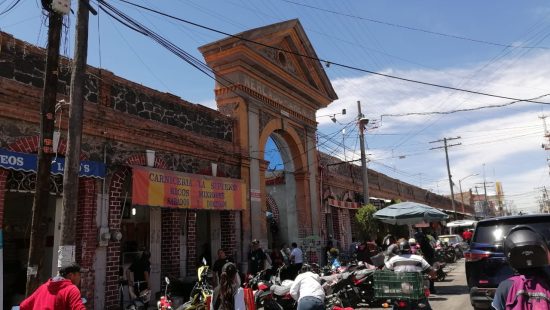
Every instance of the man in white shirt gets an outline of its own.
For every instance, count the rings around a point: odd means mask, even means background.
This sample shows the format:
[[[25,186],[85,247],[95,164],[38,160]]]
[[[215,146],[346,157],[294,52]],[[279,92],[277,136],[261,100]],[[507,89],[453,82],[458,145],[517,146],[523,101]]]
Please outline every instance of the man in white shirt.
[[[435,277],[435,271],[431,267],[429,263],[422,257],[418,255],[411,254],[411,250],[409,242],[405,240],[399,243],[399,249],[401,254],[394,256],[385,263],[386,268],[398,272],[426,272],[431,276]]]
[[[323,289],[320,283],[320,279],[318,275],[309,271],[307,271],[298,275],[294,281],[290,289],[290,293],[293,298],[298,301],[298,305],[297,310],[324,310],[325,308],[324,302],[325,294]],[[304,271],[309,269],[306,264],[302,270]]]
[[[400,255],[394,256],[385,263],[385,267],[390,270],[397,272],[423,272],[428,273],[431,278],[436,278],[436,272],[424,258],[418,255],[411,254],[411,248],[409,242],[406,240],[402,240],[399,244]],[[423,303],[426,305],[426,310],[431,310],[431,307],[427,298],[424,298],[418,302]]]
[[[298,247],[296,242],[292,242],[292,249],[290,257],[291,265],[291,274],[292,278],[296,277],[296,276],[300,271],[302,267],[303,263],[303,254],[302,250]]]

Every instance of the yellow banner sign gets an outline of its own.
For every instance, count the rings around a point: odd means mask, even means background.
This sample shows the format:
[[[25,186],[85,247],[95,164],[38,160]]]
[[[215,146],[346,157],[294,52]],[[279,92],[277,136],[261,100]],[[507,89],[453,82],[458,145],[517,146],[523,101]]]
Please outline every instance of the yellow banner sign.
[[[246,200],[245,182],[239,179],[223,178],[192,174],[135,166],[133,168],[132,197],[132,205],[155,206],[174,208],[215,210],[241,210],[245,208]]]

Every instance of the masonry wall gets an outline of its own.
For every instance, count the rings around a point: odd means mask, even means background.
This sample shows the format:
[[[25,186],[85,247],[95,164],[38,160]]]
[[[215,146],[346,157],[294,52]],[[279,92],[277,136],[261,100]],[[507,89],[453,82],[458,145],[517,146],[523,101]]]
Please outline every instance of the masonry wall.
[[[369,191],[369,196],[391,200],[413,201],[423,203],[436,208],[452,211],[452,203],[450,198],[430,192],[430,191],[402,181],[395,179],[371,169],[368,169]],[[362,200],[362,175],[361,166],[345,163],[338,159],[323,153],[319,153],[320,159],[320,164],[323,171],[323,193],[327,192],[337,200],[344,200],[345,195],[352,192],[352,201],[357,202]],[[474,214],[473,208],[468,205],[464,205],[464,209],[466,213]],[[461,212],[463,207],[460,201],[455,201],[456,209]]]
[[[115,75],[109,71],[88,67],[85,90],[84,121],[82,145],[82,153],[85,158],[107,163],[108,224],[110,231],[120,231],[120,221],[123,199],[122,190],[124,182],[131,176],[130,165],[145,165],[145,149],[154,149],[157,153],[156,168],[199,174],[209,170],[212,162],[218,163],[218,170],[224,177],[241,178],[241,158],[244,153],[235,140],[235,120],[211,109],[190,103],[173,95],[153,90]],[[17,142],[22,145],[15,151],[34,152],[28,144],[37,145],[40,116],[39,109],[42,92],[45,61],[45,51],[0,31],[0,147],[4,148]],[[88,271],[83,277],[84,288],[83,293],[93,302],[95,274],[93,269],[95,250],[98,246],[96,216],[98,209],[96,195],[102,187],[93,180],[84,182],[79,189],[79,224],[77,228],[77,258]],[[179,249],[182,221],[177,210],[162,210],[162,248],[166,250],[161,259],[161,275],[180,276],[180,253]],[[111,240],[106,248],[104,302],[105,309],[119,309],[119,292],[120,242]],[[187,268],[191,275],[195,274],[196,250],[195,237],[196,213],[190,210],[187,222]],[[70,73],[68,59],[61,59],[57,98],[68,100]],[[223,245],[235,252],[236,237],[227,230],[234,225],[235,217],[231,211],[222,216],[222,224],[227,233],[222,241]],[[64,140],[68,127],[68,106],[61,106],[56,115],[56,125]],[[0,220],[3,220],[5,187],[7,171],[0,169]]]

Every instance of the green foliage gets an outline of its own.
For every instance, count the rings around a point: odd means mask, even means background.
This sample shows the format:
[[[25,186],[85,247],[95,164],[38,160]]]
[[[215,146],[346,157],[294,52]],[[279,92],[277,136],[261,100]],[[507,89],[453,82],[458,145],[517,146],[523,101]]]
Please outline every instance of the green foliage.
[[[370,237],[371,238],[376,238],[379,233],[380,229],[380,222],[372,217],[377,210],[375,206],[371,204],[369,204],[362,207],[357,211],[356,215],[356,219],[361,231],[362,238]]]

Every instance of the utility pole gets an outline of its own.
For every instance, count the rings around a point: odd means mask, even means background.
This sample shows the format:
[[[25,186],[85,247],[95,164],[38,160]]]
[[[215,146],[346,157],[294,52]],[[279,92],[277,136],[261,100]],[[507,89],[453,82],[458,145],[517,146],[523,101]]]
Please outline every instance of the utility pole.
[[[62,202],[61,231],[61,235],[60,244],[58,252],[58,267],[63,267],[75,262],[76,234],[76,217],[78,206],[78,195],[80,162],[82,129],[83,125],[83,109],[86,72],[88,41],[88,26],[90,6],[87,0],[80,0],[78,7],[75,40],[75,49],[71,79],[70,96],[69,125],[63,183],[64,193]]]
[[[365,126],[368,124],[369,120],[365,118],[361,111],[360,101],[357,101],[358,111],[358,120],[360,140],[361,158],[362,167],[363,175],[363,187],[364,205],[368,204],[370,202],[369,198],[368,177],[368,170],[366,160],[365,143],[364,138],[364,134]]]
[[[41,103],[40,134],[39,146],[37,159],[38,163],[36,179],[35,192],[33,200],[29,253],[27,267],[26,297],[34,292],[40,283],[39,275],[42,267],[44,252],[45,233],[44,228],[46,224],[43,219],[43,210],[47,208],[49,201],[49,187],[52,157],[55,150],[53,150],[53,133],[55,125],[55,110],[57,91],[59,56],[63,15],[52,10],[51,7],[44,7],[49,13],[49,22],[47,51],[44,86]]]
[[[445,146],[436,147],[429,149],[431,150],[444,148],[446,157],[446,162],[451,194],[451,200],[454,216],[454,220],[457,220],[456,206],[455,201],[453,186],[452,176],[450,171],[450,167],[448,153],[448,148],[454,146],[461,145],[461,143],[458,143],[450,145],[447,144],[447,141],[460,139],[461,138],[459,135],[458,137],[450,138],[445,138],[435,141],[428,142],[431,143],[443,142]]]
[[[485,163],[483,163],[483,182],[484,192],[484,196],[485,202],[484,200],[484,205],[487,211],[488,209],[489,211],[489,206],[487,194],[486,182],[485,171]]]

